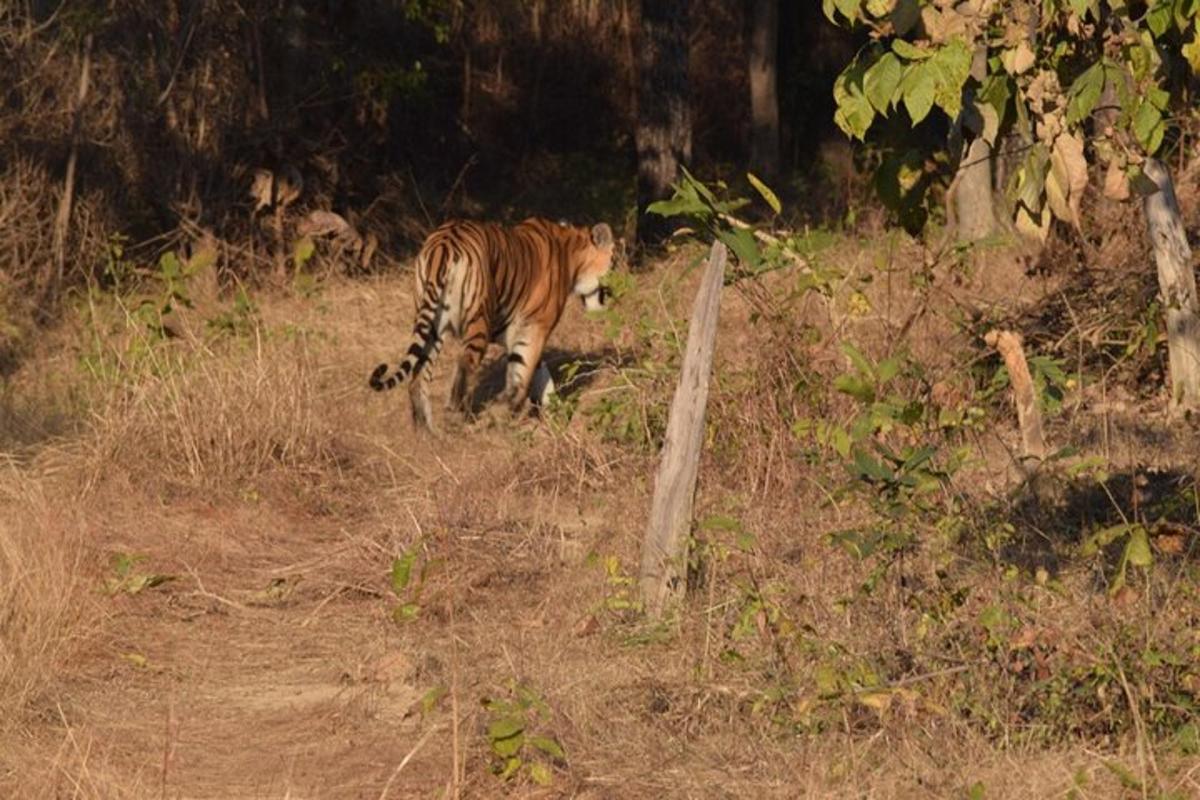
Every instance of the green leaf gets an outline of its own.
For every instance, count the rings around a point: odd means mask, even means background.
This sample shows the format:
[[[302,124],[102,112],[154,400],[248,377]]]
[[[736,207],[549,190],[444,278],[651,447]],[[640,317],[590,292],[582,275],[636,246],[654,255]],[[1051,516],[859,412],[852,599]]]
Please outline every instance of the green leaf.
[[[923,49],[919,48],[905,40],[897,38],[892,41],[892,49],[898,55],[908,60],[924,60],[930,58],[934,55],[935,51],[927,49]]]
[[[778,196],[762,181],[752,173],[747,172],[747,179],[765,201],[772,209],[777,214],[781,213],[782,208]]]
[[[552,757],[561,761],[566,761],[566,756],[564,751],[561,746],[555,739],[544,736],[533,736],[528,739],[529,744],[544,753]]]
[[[1191,39],[1182,46],[1181,52],[1188,64],[1193,75],[1200,75],[1200,27],[1193,32]]]
[[[305,236],[295,242],[294,246],[293,259],[295,266],[298,268],[302,267],[313,255],[315,251],[315,243],[311,237]]]
[[[862,64],[856,60],[839,75],[835,82],[833,92],[836,108],[834,119],[836,124],[848,135],[863,140],[874,118],[875,112],[863,89],[864,70]]]
[[[1147,98],[1140,103],[1132,119],[1132,130],[1137,140],[1149,155],[1153,155],[1157,149],[1157,145],[1161,143],[1163,122],[1161,111]]]
[[[1173,23],[1173,15],[1172,2],[1163,2],[1159,1],[1144,17],[1144,21],[1156,38],[1161,37]]]
[[[860,15],[860,0],[833,0],[838,11],[851,23],[856,22]]]
[[[849,359],[852,365],[859,375],[865,378],[875,381],[875,371],[870,362],[862,352],[850,342],[843,342],[840,347],[843,352]]]
[[[1127,522],[1107,527],[1095,532],[1084,541],[1081,547],[1081,553],[1085,556],[1092,556],[1119,538],[1130,534],[1133,526]]]
[[[892,52],[886,52],[865,73],[863,83],[864,93],[874,109],[885,116],[892,104],[904,73],[904,68],[899,58]]]
[[[1044,144],[1039,143],[1030,149],[1022,165],[1018,170],[1017,197],[1017,202],[1036,214],[1042,209],[1046,175],[1050,164],[1050,153]]]
[[[864,403],[875,402],[875,391],[872,383],[854,375],[844,374],[834,378],[834,388],[838,391],[848,395]]]
[[[984,800],[985,796],[985,784],[981,781],[976,781],[968,790],[967,796],[968,800]]]
[[[1153,562],[1153,556],[1151,551],[1146,528],[1141,525],[1135,525],[1130,531],[1130,536],[1125,548],[1124,558],[1127,563],[1138,567],[1149,567]]]
[[[420,612],[420,608],[419,604],[410,602],[402,604],[396,607],[393,612],[393,619],[398,623],[407,622],[417,618]]]
[[[447,688],[443,686],[435,686],[429,690],[421,697],[420,704],[423,711],[428,714],[447,693]]]
[[[934,71],[936,83],[935,102],[952,118],[957,117],[961,110],[963,89],[970,76],[972,53],[969,45],[961,39],[954,39],[939,49],[935,55],[928,63],[930,69]]]
[[[712,216],[710,208],[703,203],[692,186],[683,185],[676,188],[676,193],[672,198],[653,202],[647,206],[647,212],[666,217],[677,216],[695,216],[706,219]]]
[[[520,751],[524,743],[524,720],[511,716],[498,718],[491,722],[488,729],[488,737],[496,754],[506,758],[514,756]]]
[[[734,254],[742,265],[750,269],[757,267],[761,263],[762,259],[757,243],[751,231],[744,228],[727,228],[717,231],[717,238],[725,244]]]
[[[920,123],[927,116],[933,105],[938,86],[937,67],[931,67],[930,61],[909,64],[901,83],[900,90],[903,102],[913,125]]]
[[[406,553],[393,561],[391,572],[391,585],[394,593],[400,595],[409,585],[413,567],[418,553],[414,550]]]
[[[505,780],[513,776],[522,767],[524,762],[519,758],[514,756],[507,759],[504,768],[498,773],[498,777]]]
[[[531,779],[540,786],[550,786],[553,782],[553,776],[549,766],[539,762],[535,762],[530,764],[529,774]]]
[[[860,476],[873,480],[888,482],[895,480],[893,471],[860,448],[854,448],[853,457],[854,466]]]
[[[163,278],[169,281],[179,279],[182,273],[182,266],[177,255],[174,251],[168,251],[161,255],[159,261],[159,270]]]
[[[1105,80],[1105,71],[1103,63],[1098,62],[1081,74],[1074,82],[1070,88],[1068,94],[1069,98],[1066,119],[1069,124],[1077,124],[1087,118],[1093,111],[1103,91]]]
[[[877,379],[880,384],[884,384],[891,380],[899,374],[901,367],[901,363],[899,359],[895,358],[889,358],[880,362],[877,366]]]

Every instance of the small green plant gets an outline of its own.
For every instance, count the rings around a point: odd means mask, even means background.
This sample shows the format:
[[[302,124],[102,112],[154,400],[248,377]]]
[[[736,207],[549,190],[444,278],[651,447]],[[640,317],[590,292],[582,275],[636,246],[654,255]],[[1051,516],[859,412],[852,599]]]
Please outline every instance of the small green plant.
[[[801,439],[811,438],[820,446],[832,448],[842,459],[850,480],[839,490],[840,495],[854,494],[866,501],[877,519],[871,524],[833,533],[830,540],[857,558],[878,562],[861,588],[869,594],[898,557],[916,545],[922,525],[930,525],[952,537],[959,527],[959,512],[953,498],[945,489],[965,458],[965,450],[946,452],[947,436],[956,425],[946,425],[942,410],[905,389],[922,381],[907,380],[921,377],[919,366],[897,355],[874,363],[852,344],[842,343],[851,369],[834,380],[834,388],[857,403],[858,410],[846,425],[827,419],[799,419],[792,430]]]
[[[1127,584],[1127,573],[1130,566],[1148,569],[1153,563],[1153,554],[1150,546],[1148,529],[1142,524],[1129,522],[1122,523],[1104,528],[1093,533],[1083,543],[1079,552],[1085,557],[1093,557],[1105,551],[1111,546],[1117,543],[1121,544],[1116,569],[1109,585],[1110,595],[1118,592]]]
[[[156,573],[142,572],[135,569],[138,564],[147,560],[148,556],[125,553],[118,553],[113,556],[113,573],[105,582],[105,589],[109,595],[125,594],[136,595],[143,591],[173,580],[174,576]]]
[[[553,766],[566,766],[566,753],[557,739],[546,733],[544,728],[551,715],[550,707],[532,687],[514,681],[509,687],[508,698],[483,698],[481,703],[490,715],[487,730],[487,738],[494,757],[493,772],[502,779],[511,780],[522,774],[543,787],[553,784]]]
[[[399,556],[393,559],[390,571],[390,586],[398,602],[391,615],[396,622],[406,622],[418,618],[421,609],[420,598],[430,572],[435,568],[436,562],[427,559],[421,559],[421,546],[417,544],[405,551]],[[422,563],[413,576],[419,559]]]
[[[608,555],[601,559],[592,553],[589,560],[593,563],[600,562],[604,567],[606,592],[602,605],[603,610],[622,615],[634,614],[641,611],[641,603],[638,593],[638,582],[636,577],[626,572],[622,566],[619,558],[615,555]]]

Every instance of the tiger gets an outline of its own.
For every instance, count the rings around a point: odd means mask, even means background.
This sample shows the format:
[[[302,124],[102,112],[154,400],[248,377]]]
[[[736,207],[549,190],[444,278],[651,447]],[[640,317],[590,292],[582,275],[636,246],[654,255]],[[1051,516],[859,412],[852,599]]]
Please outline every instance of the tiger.
[[[554,383],[541,357],[548,337],[558,323],[572,294],[581,297],[586,310],[603,309],[607,293],[601,282],[612,268],[617,245],[611,227],[603,222],[586,228],[532,217],[510,228],[497,223],[456,220],[445,222],[426,238],[416,258],[416,319],[408,352],[395,368],[383,362],[369,376],[369,386],[376,391],[390,390],[408,380],[414,424],[434,432],[427,387],[433,380],[433,368],[448,332],[464,343],[450,390],[448,407],[470,417],[470,404],[477,373],[489,342],[500,342],[507,352],[506,385],[501,398],[516,416],[524,408],[532,386],[543,387],[534,397],[544,403],[554,392]]]

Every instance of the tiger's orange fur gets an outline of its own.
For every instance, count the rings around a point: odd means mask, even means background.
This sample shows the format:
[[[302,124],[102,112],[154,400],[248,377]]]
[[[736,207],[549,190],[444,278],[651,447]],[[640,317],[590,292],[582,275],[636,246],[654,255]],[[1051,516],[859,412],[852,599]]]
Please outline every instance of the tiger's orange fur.
[[[382,363],[371,374],[368,384],[379,392],[409,380],[414,420],[420,425],[433,429],[426,386],[432,381],[433,367],[448,332],[464,342],[450,393],[450,406],[467,412],[478,367],[490,341],[502,342],[508,354],[505,398],[515,413],[523,407],[535,369],[549,382],[540,356],[571,295],[580,295],[589,308],[601,306],[604,294],[599,280],[612,268],[615,244],[611,229],[604,223],[589,228],[563,225],[542,219],[529,219],[515,226],[458,220],[445,223],[427,237],[416,260],[416,320],[408,352],[394,369]]]

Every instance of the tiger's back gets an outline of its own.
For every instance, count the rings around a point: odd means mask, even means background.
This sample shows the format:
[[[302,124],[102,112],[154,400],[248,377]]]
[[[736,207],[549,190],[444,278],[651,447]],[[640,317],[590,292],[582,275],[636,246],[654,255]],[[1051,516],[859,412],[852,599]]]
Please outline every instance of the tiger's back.
[[[600,280],[611,268],[615,245],[610,227],[602,224],[587,228],[562,225],[542,219],[529,219],[512,228],[493,223],[458,220],[445,223],[428,236],[416,260],[416,317],[412,340],[404,359],[390,375],[388,364],[380,364],[371,375],[370,385],[377,390],[390,389],[409,379],[415,420],[426,427],[432,427],[426,387],[432,379],[432,369],[447,333],[453,333],[464,345],[451,390],[450,405],[466,411],[476,372],[489,341],[502,341],[508,354],[505,397],[515,412],[524,404],[535,368],[552,385],[540,360],[547,337],[556,326],[572,293],[581,296],[588,307],[599,307],[603,301]]]

